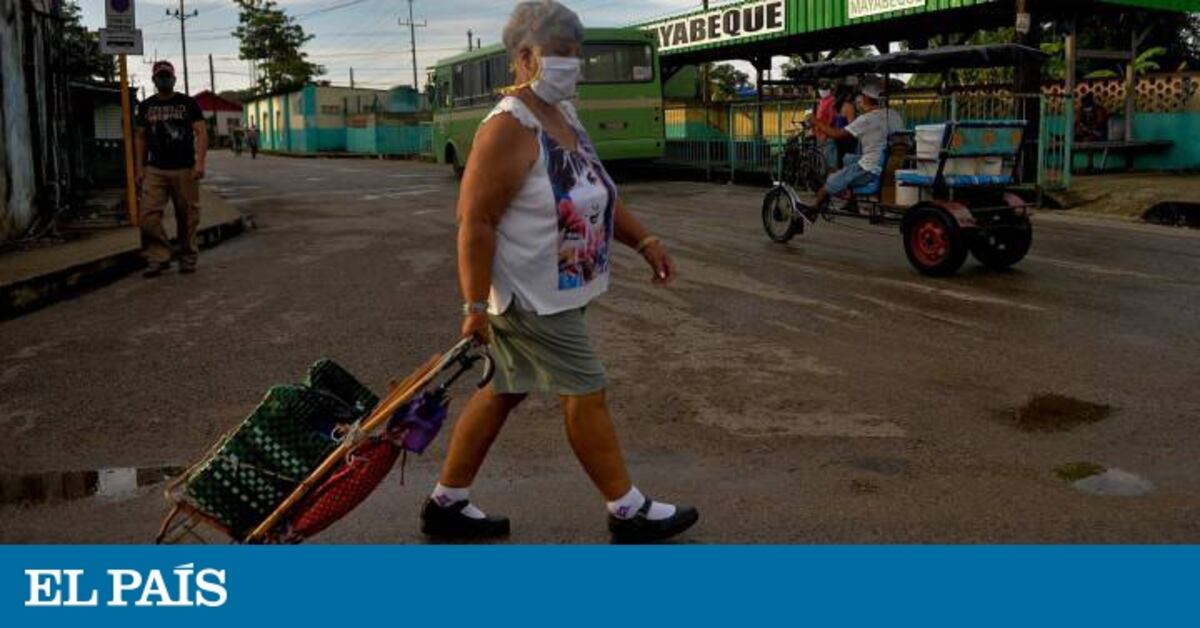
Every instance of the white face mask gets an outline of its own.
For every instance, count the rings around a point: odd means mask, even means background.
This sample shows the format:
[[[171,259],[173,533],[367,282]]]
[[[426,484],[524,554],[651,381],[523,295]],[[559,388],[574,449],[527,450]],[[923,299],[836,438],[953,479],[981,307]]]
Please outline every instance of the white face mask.
[[[540,57],[540,63],[541,69],[536,79],[532,81],[530,86],[533,92],[544,101],[550,104],[554,104],[573,98],[576,94],[577,84],[581,74],[580,59],[573,57]]]
[[[831,90],[825,89],[821,89],[820,91],[819,89],[819,94],[822,99],[827,98],[832,94]]]

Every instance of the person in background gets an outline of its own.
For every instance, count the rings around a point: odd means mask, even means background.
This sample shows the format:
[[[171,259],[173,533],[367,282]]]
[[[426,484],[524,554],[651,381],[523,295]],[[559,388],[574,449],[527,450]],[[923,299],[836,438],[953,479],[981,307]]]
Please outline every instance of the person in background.
[[[244,132],[240,126],[233,128],[231,132],[231,139],[233,152],[236,157],[240,157],[243,149]]]
[[[858,115],[855,105],[855,90],[847,84],[839,84],[835,94],[833,128],[844,129],[852,123]],[[835,161],[830,162],[831,170],[837,170],[841,168],[847,155],[856,154],[858,150],[858,141],[852,138],[834,139],[837,149]]]
[[[607,504],[609,530],[615,542],[654,542],[679,534],[698,521],[698,510],[648,498],[632,483],[607,404],[605,369],[591,346],[585,323],[585,309],[608,288],[614,240],[636,251],[652,271],[653,282],[663,284],[673,279],[674,265],[662,241],[650,234],[623,203],[571,103],[581,74],[580,55],[584,31],[577,14],[554,0],[519,2],[504,29],[503,40],[515,68],[516,84],[482,122],[466,167],[457,207],[459,278],[464,301],[462,335],[486,342],[497,366],[493,382],[473,396],[456,422],[438,483],[421,511],[422,531],[429,536],[455,539],[499,537],[509,534],[509,519],[484,514],[471,500],[469,489],[510,413],[532,392],[559,397],[572,450]]]
[[[818,92],[820,99],[816,106],[814,119],[828,126],[833,124],[837,116],[836,107],[836,99],[829,81],[821,81],[818,87]],[[819,149],[823,155],[827,171],[831,172],[838,169],[840,163],[837,143],[825,133],[815,129],[815,135]]]
[[[246,135],[245,137],[247,145],[253,159],[256,159],[259,147],[259,132],[252,121],[246,131]]]
[[[825,187],[819,190],[815,206],[810,211],[815,212],[829,202],[830,198],[854,189],[870,185],[881,177],[886,166],[884,155],[890,134],[905,129],[904,120],[896,111],[882,106],[883,88],[880,84],[868,83],[861,90],[858,109],[861,113],[856,119],[843,129],[817,124],[820,129],[835,139],[840,140],[853,138],[859,142],[861,150],[860,155],[848,157],[843,168],[829,177]],[[816,219],[811,214],[809,220]]]
[[[139,104],[137,114],[137,130],[135,140],[135,169],[138,186],[142,193],[140,227],[148,265],[143,275],[148,278],[157,277],[170,268],[172,256],[171,244],[162,222],[166,204],[170,199],[175,213],[179,252],[180,274],[195,273],[199,252],[197,233],[200,218],[199,181],[204,177],[208,142],[207,128],[202,111],[194,99],[187,95],[174,92],[175,72],[171,62],[161,60],[152,66],[152,78],[157,93]]]
[[[1110,114],[1107,109],[1098,103],[1093,93],[1087,92],[1082,97],[1080,103],[1080,111],[1075,124],[1075,136],[1078,141],[1106,141],[1108,138]]]

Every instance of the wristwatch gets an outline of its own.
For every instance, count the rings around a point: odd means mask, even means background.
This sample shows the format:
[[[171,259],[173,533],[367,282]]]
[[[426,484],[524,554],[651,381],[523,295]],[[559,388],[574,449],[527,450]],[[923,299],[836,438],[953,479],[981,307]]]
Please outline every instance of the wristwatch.
[[[488,312],[489,308],[489,303],[486,301],[477,301],[475,302],[469,302],[464,304],[462,309],[464,315],[469,315],[484,314]]]

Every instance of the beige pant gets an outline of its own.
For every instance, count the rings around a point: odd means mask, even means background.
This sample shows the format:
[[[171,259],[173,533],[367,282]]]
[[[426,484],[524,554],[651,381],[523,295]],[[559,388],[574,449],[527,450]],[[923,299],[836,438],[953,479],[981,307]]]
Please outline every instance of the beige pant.
[[[164,170],[147,166],[142,195],[140,225],[146,258],[151,262],[163,263],[172,260],[171,244],[163,225],[163,216],[168,199],[172,202],[176,219],[179,260],[182,265],[196,265],[199,251],[197,235],[200,209],[199,200],[199,186],[190,169]]]

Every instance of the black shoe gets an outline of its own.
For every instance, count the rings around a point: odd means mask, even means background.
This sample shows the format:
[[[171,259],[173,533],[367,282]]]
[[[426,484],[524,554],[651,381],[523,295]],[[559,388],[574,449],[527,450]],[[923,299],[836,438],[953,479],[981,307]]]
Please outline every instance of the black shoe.
[[[188,265],[180,264],[179,274],[188,275],[193,274],[197,272],[196,266],[193,264],[186,264]]]
[[[143,278],[154,278],[164,274],[162,273],[171,268],[170,262],[150,262],[146,269],[143,272]]]
[[[470,502],[465,500],[442,507],[431,499],[427,499],[421,511],[421,532],[427,536],[449,539],[477,540],[498,538],[508,536],[510,532],[509,518],[489,516],[483,519],[476,519],[467,516],[461,512]]]
[[[646,517],[653,502],[648,498],[633,518],[621,519],[609,514],[608,525],[614,543],[623,544],[637,544],[652,543],[665,540],[683,532],[695,524],[699,518],[698,510],[690,506],[676,506],[676,513],[667,519],[651,520]]]

